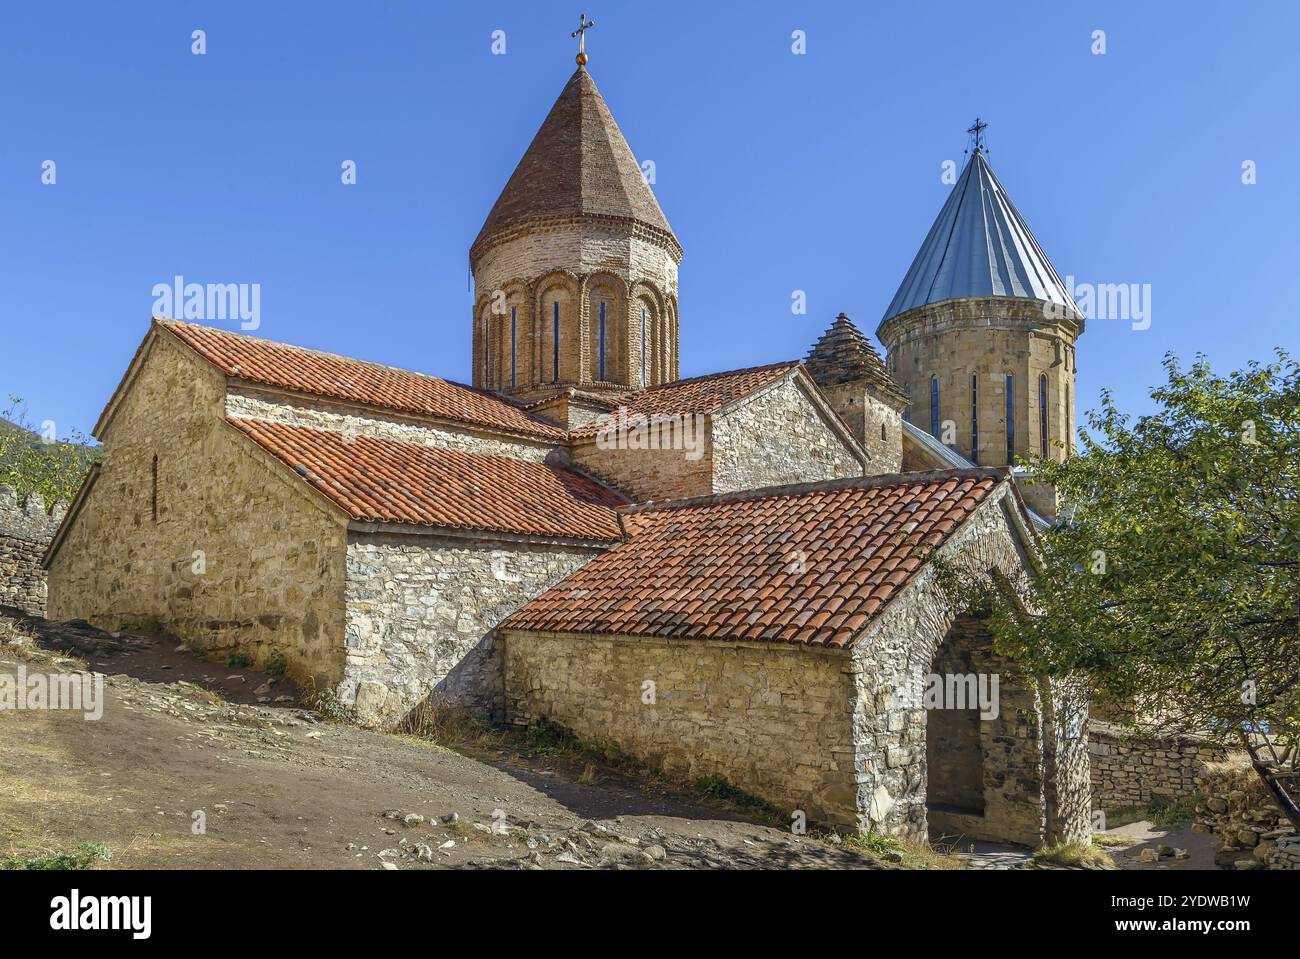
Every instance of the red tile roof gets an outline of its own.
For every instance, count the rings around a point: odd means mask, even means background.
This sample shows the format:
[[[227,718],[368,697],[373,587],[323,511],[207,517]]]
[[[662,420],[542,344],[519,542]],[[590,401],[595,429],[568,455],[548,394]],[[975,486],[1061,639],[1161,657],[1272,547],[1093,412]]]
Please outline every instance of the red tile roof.
[[[494,430],[557,441],[564,439],[564,431],[497,395],[435,377],[329,353],[325,353],[176,320],[157,319],[158,324],[228,376],[253,383],[373,407],[377,409],[453,421]]]
[[[728,371],[679,380],[639,391],[624,398],[620,404],[629,416],[640,414],[644,416],[710,414],[737,400],[754,393],[770,385],[800,366],[799,361],[788,361],[765,366]],[[598,421],[572,430],[571,436],[578,438],[595,435],[601,429]]]
[[[616,508],[627,504],[625,498],[583,474],[553,465],[429,447],[251,419],[229,418],[229,423],[286,464],[355,520],[483,530],[581,540],[617,541],[621,536]]]
[[[624,525],[632,539],[601,555],[519,609],[501,625],[520,630],[781,642],[833,647],[850,646],[867,624],[922,566],[929,551],[943,543],[1006,477],[1005,471],[978,469],[848,480],[713,497],[627,511]]]

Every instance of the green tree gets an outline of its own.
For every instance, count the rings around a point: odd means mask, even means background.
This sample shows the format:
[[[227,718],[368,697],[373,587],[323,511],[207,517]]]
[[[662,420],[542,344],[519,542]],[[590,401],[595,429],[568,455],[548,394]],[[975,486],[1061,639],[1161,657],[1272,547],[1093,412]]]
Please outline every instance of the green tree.
[[[51,435],[40,435],[29,423],[21,399],[11,396],[7,407],[0,411],[0,485],[11,486],[22,503],[33,494],[39,495],[50,512],[58,505],[68,503],[74,497],[91,465],[98,459],[98,448],[90,445],[82,434],[74,430],[60,441]]]
[[[1108,391],[1080,434],[1080,454],[1063,460],[1026,463],[1033,479],[1054,485],[1062,499],[1062,520],[1043,534],[1033,604],[1029,609],[1011,602],[992,603],[999,646],[1042,674],[1085,676],[1101,696],[1132,708],[1144,724],[1172,731],[1207,732],[1244,747],[1281,810],[1300,829],[1300,755],[1297,751],[1300,716],[1300,366],[1280,349],[1275,362],[1217,376],[1203,356],[1185,370],[1172,355],[1165,358],[1168,382],[1151,392],[1158,411],[1134,420],[1117,410]],[[963,586],[986,594],[991,587],[971,579]]]

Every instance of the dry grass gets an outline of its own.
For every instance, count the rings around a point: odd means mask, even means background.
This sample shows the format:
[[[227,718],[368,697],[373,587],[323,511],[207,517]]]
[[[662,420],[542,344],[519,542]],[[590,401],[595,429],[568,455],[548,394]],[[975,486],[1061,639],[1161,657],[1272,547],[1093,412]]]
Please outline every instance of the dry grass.
[[[858,834],[845,837],[841,840],[845,847],[857,853],[895,868],[929,870],[962,870],[968,868],[967,863],[951,849],[937,848],[930,845],[889,836]]]
[[[1061,843],[1042,848],[1036,852],[1034,858],[1035,862],[1069,868],[1112,869],[1116,868],[1114,862],[1108,854],[1093,843]]]

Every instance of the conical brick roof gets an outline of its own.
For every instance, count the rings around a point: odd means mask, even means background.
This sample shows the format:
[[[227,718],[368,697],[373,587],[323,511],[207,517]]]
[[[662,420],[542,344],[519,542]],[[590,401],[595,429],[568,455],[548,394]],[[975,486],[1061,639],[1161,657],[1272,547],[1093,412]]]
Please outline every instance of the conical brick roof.
[[[589,73],[580,67],[569,79],[490,212],[474,244],[474,249],[495,234],[536,221],[586,215],[629,219],[667,235],[676,247],[677,241],[632,152]]]

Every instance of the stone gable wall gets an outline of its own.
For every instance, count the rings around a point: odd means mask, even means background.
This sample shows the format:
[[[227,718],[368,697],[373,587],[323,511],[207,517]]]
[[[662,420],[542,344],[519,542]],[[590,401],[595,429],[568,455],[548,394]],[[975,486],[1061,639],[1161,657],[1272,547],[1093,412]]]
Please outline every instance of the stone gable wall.
[[[355,705],[359,720],[372,725],[392,725],[424,699],[466,708],[499,719],[503,709],[500,645],[494,626],[523,604],[598,554],[594,548],[448,536],[352,532],[347,545],[346,616],[346,670],[339,692],[342,702]]]
[[[47,589],[45,572],[41,565],[42,554],[53,537],[64,514],[64,507],[57,507],[53,513],[47,514],[40,496],[32,495],[25,505],[20,507],[16,495],[12,489],[0,485],[0,605],[14,606],[34,615],[45,615]]]
[[[711,430],[706,417],[703,429],[705,440],[703,451],[698,459],[690,459],[685,449],[602,449],[594,442],[575,443],[571,450],[571,461],[573,465],[619,490],[637,502],[659,501],[709,495],[712,491],[713,464],[711,443],[708,438]]]
[[[261,665],[276,650],[285,660],[289,676],[298,682],[331,685],[342,679],[345,521],[296,478],[224,421],[225,379],[185,349],[158,335],[105,433],[101,471],[69,527],[49,570],[49,617],[58,619],[83,618],[106,630],[130,626],[161,628],[214,656],[240,651]],[[157,456],[156,518],[154,513],[153,456]]]
[[[350,430],[357,435],[437,448],[539,462],[564,463],[568,458],[563,445],[511,440],[505,437],[419,422],[297,397],[272,397],[254,390],[231,388],[226,400],[226,411],[229,416],[265,420],[321,430],[341,431]]]
[[[508,721],[521,725],[549,719],[590,742],[613,743],[644,762],[682,780],[721,775],[733,786],[769,801],[787,818],[802,809],[810,821],[853,826],[855,806],[854,752],[850,722],[854,694],[847,655],[782,645],[736,644],[720,640],[683,640],[507,631],[505,635],[505,696]]]
[[[712,418],[713,494],[795,483],[814,482],[863,475],[867,470],[792,376],[744,401],[732,409]]]

